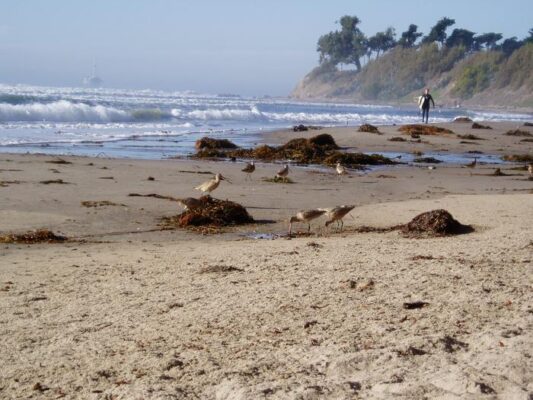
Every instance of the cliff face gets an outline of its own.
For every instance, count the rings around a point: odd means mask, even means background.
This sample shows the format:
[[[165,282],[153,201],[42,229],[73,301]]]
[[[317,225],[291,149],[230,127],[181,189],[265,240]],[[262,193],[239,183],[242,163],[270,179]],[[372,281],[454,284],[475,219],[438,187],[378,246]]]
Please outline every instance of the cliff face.
[[[498,51],[482,51],[466,55],[463,48],[439,49],[435,44],[416,49],[396,48],[379,58],[368,62],[360,72],[352,71],[340,71],[333,66],[321,65],[312,71],[299,82],[290,97],[305,100],[322,99],[377,102],[412,103],[425,87],[429,87],[440,105],[481,105],[485,106],[533,108],[533,44],[527,44],[508,57]]]

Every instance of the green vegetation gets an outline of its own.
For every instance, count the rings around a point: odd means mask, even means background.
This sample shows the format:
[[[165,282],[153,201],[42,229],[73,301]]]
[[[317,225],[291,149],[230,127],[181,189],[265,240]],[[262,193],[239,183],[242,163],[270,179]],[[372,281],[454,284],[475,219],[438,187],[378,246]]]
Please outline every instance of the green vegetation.
[[[528,36],[520,40],[514,37],[504,39],[501,33],[489,32],[479,34],[463,28],[455,28],[448,34],[456,20],[446,17],[439,19],[426,36],[418,30],[418,25],[412,24],[396,38],[395,28],[390,27],[369,37],[360,29],[361,20],[356,16],[345,15],[338,21],[341,28],[321,36],[317,44],[320,63],[301,84],[301,88],[312,87],[304,93],[313,93],[312,84],[323,95],[334,97],[347,97],[374,100],[410,100],[414,94],[430,84],[436,93],[462,100],[469,99],[486,90],[508,88],[514,90],[525,87],[533,90],[533,29],[529,29]],[[333,88],[328,91],[328,84]]]

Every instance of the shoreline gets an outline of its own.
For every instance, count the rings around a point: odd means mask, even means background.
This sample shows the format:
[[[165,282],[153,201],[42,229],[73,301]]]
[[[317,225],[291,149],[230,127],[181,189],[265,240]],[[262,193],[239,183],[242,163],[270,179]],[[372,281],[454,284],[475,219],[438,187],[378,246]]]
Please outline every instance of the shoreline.
[[[245,163],[179,159],[144,160],[65,156],[60,164],[54,155],[0,154],[0,233],[25,232],[42,227],[78,240],[62,243],[0,245],[0,335],[4,364],[0,374],[0,398],[168,398],[179,397],[228,399],[271,398],[434,398],[480,396],[488,391],[503,398],[527,399],[533,390],[532,361],[528,355],[533,345],[531,310],[533,213],[533,185],[522,163],[495,165],[479,163],[475,168],[439,164],[433,171],[425,165],[404,165],[338,177],[332,169],[290,168],[291,185],[265,183],[263,178],[275,176],[280,164],[258,163],[250,182],[241,170]],[[275,145],[294,138],[329,132],[341,146],[359,149],[393,149],[400,152],[470,149],[501,154],[531,153],[531,144],[503,133],[514,126],[496,124],[492,131],[476,131],[481,144],[462,144],[455,136],[421,137],[426,143],[390,142],[386,139],[399,135],[394,126],[383,128],[384,134],[358,133],[354,127],[295,132],[287,130],[266,134],[263,140]],[[179,197],[200,196],[194,188],[216,173],[229,177],[232,184],[223,181],[212,196],[241,203],[258,222],[225,230],[222,234],[203,235],[186,230],[160,230],[159,220],[182,212],[176,202],[152,197],[131,197],[132,193]],[[358,232],[361,227],[381,228],[408,222],[420,212],[445,208],[461,223],[474,226],[474,232],[457,236],[415,239],[392,232]],[[343,233],[324,228],[324,218],[312,222],[312,233],[291,238],[253,239],[249,234],[286,234],[289,217],[301,209],[332,206],[353,203],[356,207],[345,219]],[[466,135],[471,124],[451,123],[452,130]],[[303,233],[308,229],[303,223],[292,228]],[[420,310],[405,306],[423,301]],[[496,167],[501,168],[502,176],[492,175]]]

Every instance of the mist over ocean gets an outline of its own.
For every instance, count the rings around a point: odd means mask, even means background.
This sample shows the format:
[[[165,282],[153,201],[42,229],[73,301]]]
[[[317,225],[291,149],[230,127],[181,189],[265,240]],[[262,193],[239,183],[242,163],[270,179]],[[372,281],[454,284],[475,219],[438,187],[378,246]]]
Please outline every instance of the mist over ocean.
[[[361,104],[327,103],[311,103],[275,98],[246,98],[233,95],[200,94],[192,92],[166,92],[150,90],[131,90],[41,87],[20,85],[0,85],[0,152],[25,152],[157,159],[175,155],[185,155],[193,152],[195,139],[207,135],[220,138],[227,138],[242,146],[252,146],[260,141],[260,132],[304,124],[329,126],[354,125],[369,123],[377,125],[415,123],[420,121],[417,107],[398,107]],[[474,120],[521,121],[531,120],[532,115],[497,112],[485,112],[462,109],[437,109],[431,113],[431,122],[448,122],[458,115],[466,115]]]

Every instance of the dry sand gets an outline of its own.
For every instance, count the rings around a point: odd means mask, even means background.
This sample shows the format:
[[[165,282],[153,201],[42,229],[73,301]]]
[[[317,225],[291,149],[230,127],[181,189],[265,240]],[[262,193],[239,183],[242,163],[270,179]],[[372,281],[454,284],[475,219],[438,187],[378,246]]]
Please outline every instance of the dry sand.
[[[530,399],[533,394],[533,292],[532,269],[533,245],[533,185],[524,172],[502,167],[509,176],[492,177],[493,166],[483,165],[470,169],[442,165],[431,171],[424,167],[400,166],[337,178],[331,171],[301,168],[291,170],[294,185],[264,183],[261,177],[274,175],[278,165],[259,164],[252,183],[243,181],[242,164],[177,160],[153,161],[118,160],[63,157],[73,164],[50,164],[51,156],[2,154],[0,158],[0,220],[2,232],[20,232],[44,227],[80,240],[63,244],[5,245],[0,246],[0,398],[180,399],[185,398],[241,399],[464,398]],[[198,195],[192,188],[210,177],[204,171],[224,173],[234,184],[223,183],[213,195],[243,203],[255,219],[275,221],[237,228],[220,235],[205,236],[183,231],[159,231],[158,218],[177,214],[177,203],[154,198],[128,197],[128,193],[156,194],[179,197]],[[253,232],[281,232],[287,229],[286,219],[298,209],[352,203],[358,206],[345,220],[346,232],[336,234],[321,228],[324,220],[314,223],[314,236],[291,239],[253,240],[241,235]],[[418,213],[443,207],[461,222],[473,225],[476,232],[454,237],[423,239],[403,238],[398,232],[357,234],[354,229],[363,225],[382,227],[407,222]],[[386,135],[354,134],[352,127],[331,131],[341,145],[367,150],[412,151],[414,145],[386,141],[387,135],[396,136],[395,127],[386,127]],[[493,135],[474,148],[491,153],[531,153],[531,144],[502,134],[509,126],[497,123],[494,131],[475,131],[477,135]],[[463,149],[456,139],[430,137],[425,148]],[[80,202],[107,200],[117,205],[84,208]],[[268,136],[271,143],[301,134],[282,132]],[[420,309],[406,309],[403,304],[418,301],[428,303]],[[466,129],[466,125],[450,124],[454,130]],[[60,179],[69,184],[39,182]]]

